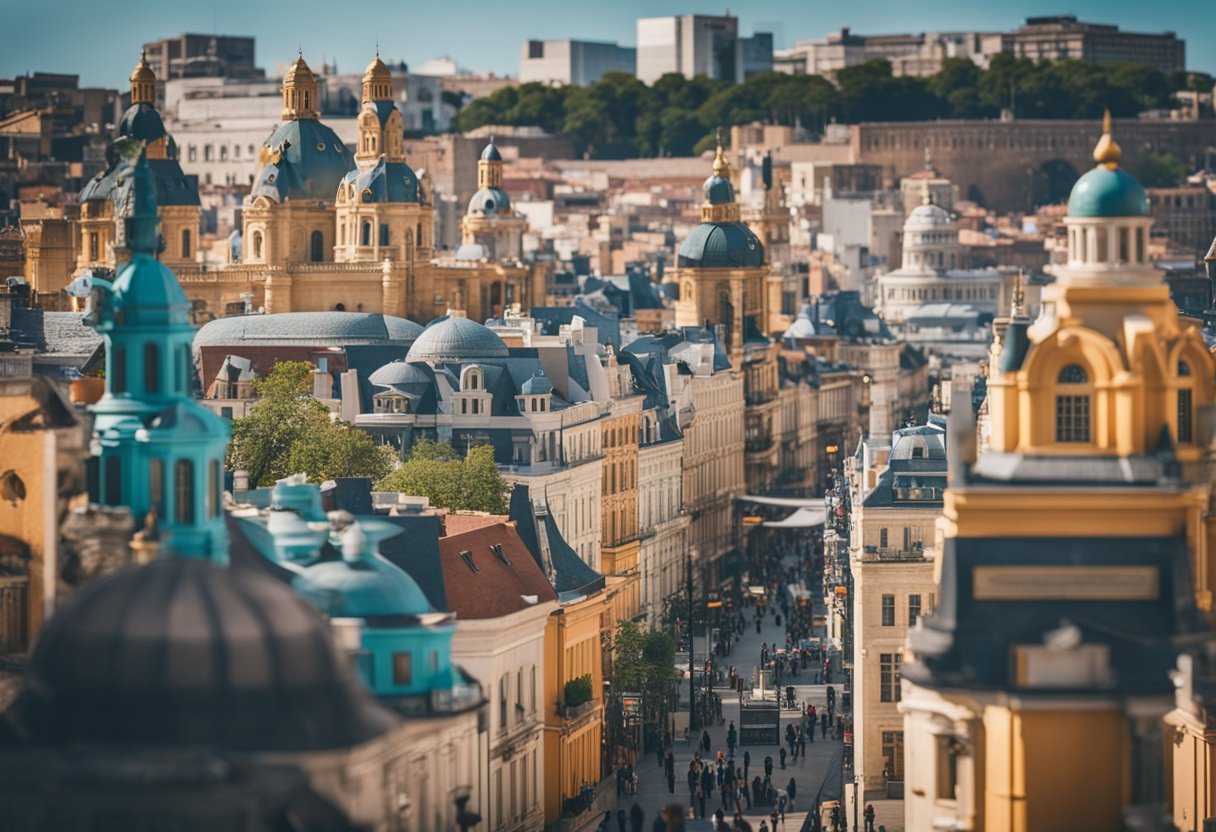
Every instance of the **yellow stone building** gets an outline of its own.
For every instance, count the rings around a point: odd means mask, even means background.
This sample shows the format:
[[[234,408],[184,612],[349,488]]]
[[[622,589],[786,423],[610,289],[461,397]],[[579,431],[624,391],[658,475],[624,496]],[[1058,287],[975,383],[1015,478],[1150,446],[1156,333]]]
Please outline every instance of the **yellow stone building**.
[[[1017,309],[993,355],[988,382],[989,441],[977,455],[974,427],[962,419],[952,427],[950,478],[938,527],[937,610],[910,634],[910,652],[903,664],[906,828],[954,828],[1007,832],[1155,827],[1172,804],[1178,819],[1184,793],[1211,774],[1185,769],[1180,760],[1206,760],[1199,733],[1186,726],[1163,732],[1163,717],[1174,708],[1177,653],[1211,638],[1211,481],[1207,472],[1216,366],[1198,330],[1180,320],[1159,272],[1148,261],[1149,213],[1145,190],[1119,166],[1120,153],[1108,126],[1094,155],[1098,165],[1079,179],[1070,196],[1067,219],[1068,259],[1043,293],[1042,315],[1032,325]],[[1187,829],[1200,828],[1191,807]]]
[[[600,565],[614,599],[613,622],[635,619],[642,611],[642,595],[640,557],[638,475],[639,446],[642,424],[643,396],[634,392],[629,367],[618,363],[611,354],[605,363],[610,389],[609,412],[601,422],[601,447],[603,456],[601,474],[601,530]]]

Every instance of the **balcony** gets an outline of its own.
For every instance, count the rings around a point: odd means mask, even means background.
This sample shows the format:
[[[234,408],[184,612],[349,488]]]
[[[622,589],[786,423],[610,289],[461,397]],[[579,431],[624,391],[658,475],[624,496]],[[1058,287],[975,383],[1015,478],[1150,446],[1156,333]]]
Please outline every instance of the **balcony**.
[[[596,706],[596,701],[594,699],[574,705],[567,705],[563,703],[558,703],[556,707],[558,716],[568,720],[574,720],[579,718],[592,711]]]
[[[924,547],[923,543],[913,542],[907,547],[883,547],[871,545],[866,545],[863,550],[861,561],[866,562],[873,562],[920,561],[925,559]]]
[[[892,487],[893,500],[901,502],[939,502],[943,500],[944,488],[920,486],[922,487]]]

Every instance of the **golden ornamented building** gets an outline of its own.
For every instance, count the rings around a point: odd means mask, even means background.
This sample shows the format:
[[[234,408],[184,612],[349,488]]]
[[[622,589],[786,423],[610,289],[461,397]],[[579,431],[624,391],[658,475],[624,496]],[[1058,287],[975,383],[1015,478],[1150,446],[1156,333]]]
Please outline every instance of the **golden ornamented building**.
[[[1094,154],[1097,166],[1079,179],[1070,196],[1067,215],[1068,259],[1043,293],[1041,315],[1033,324],[1017,313],[994,350],[988,385],[989,444],[977,456],[974,427],[963,419],[952,428],[950,478],[938,527],[937,610],[912,631],[903,669],[906,827],[997,831],[1156,828],[1170,805],[1168,748],[1195,742],[1196,732],[1163,732],[1163,718],[1175,705],[1174,672],[1179,651],[1211,639],[1210,608],[1210,413],[1216,393],[1216,365],[1198,329],[1180,320],[1160,273],[1146,259],[1151,222],[1145,190],[1119,166],[1120,153],[1108,124]],[[1174,762],[1175,808],[1178,798],[1182,769]]]
[[[771,325],[770,309],[780,310],[781,278],[769,273],[763,244],[749,227],[741,221],[729,164],[719,141],[712,174],[704,183],[705,202],[701,206],[701,224],[685,239],[679,251],[675,278],[679,291],[676,307],[677,327],[708,325],[719,328],[722,344],[732,367],[744,377],[746,485],[749,493],[764,493],[771,489],[778,472],[779,421],[777,347],[764,331]]]

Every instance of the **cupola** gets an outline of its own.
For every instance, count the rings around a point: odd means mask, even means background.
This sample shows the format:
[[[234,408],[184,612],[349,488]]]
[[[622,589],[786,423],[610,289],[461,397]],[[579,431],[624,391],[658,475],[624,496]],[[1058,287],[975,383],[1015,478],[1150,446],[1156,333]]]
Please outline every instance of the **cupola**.
[[[318,95],[319,85],[311,70],[300,54],[290,66],[284,76],[282,84],[283,106],[281,117],[283,121],[318,118]]]
[[[156,77],[146,59],[146,53],[141,53],[140,61],[130,76],[131,105],[155,103],[155,91]]]
[[[393,84],[391,71],[381,59],[377,50],[375,58],[368,66],[363,77],[363,87],[362,98],[363,102],[391,101],[393,97]]]

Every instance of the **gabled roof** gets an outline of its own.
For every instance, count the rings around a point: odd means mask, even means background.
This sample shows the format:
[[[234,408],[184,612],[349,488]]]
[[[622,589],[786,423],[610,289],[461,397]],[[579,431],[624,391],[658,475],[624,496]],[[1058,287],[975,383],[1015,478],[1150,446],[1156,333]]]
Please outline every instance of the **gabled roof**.
[[[449,603],[459,619],[495,618],[521,611],[542,602],[556,600],[557,595],[513,526],[500,522],[441,537],[439,541],[445,582]],[[525,596],[537,598],[535,602],[525,601]]]

